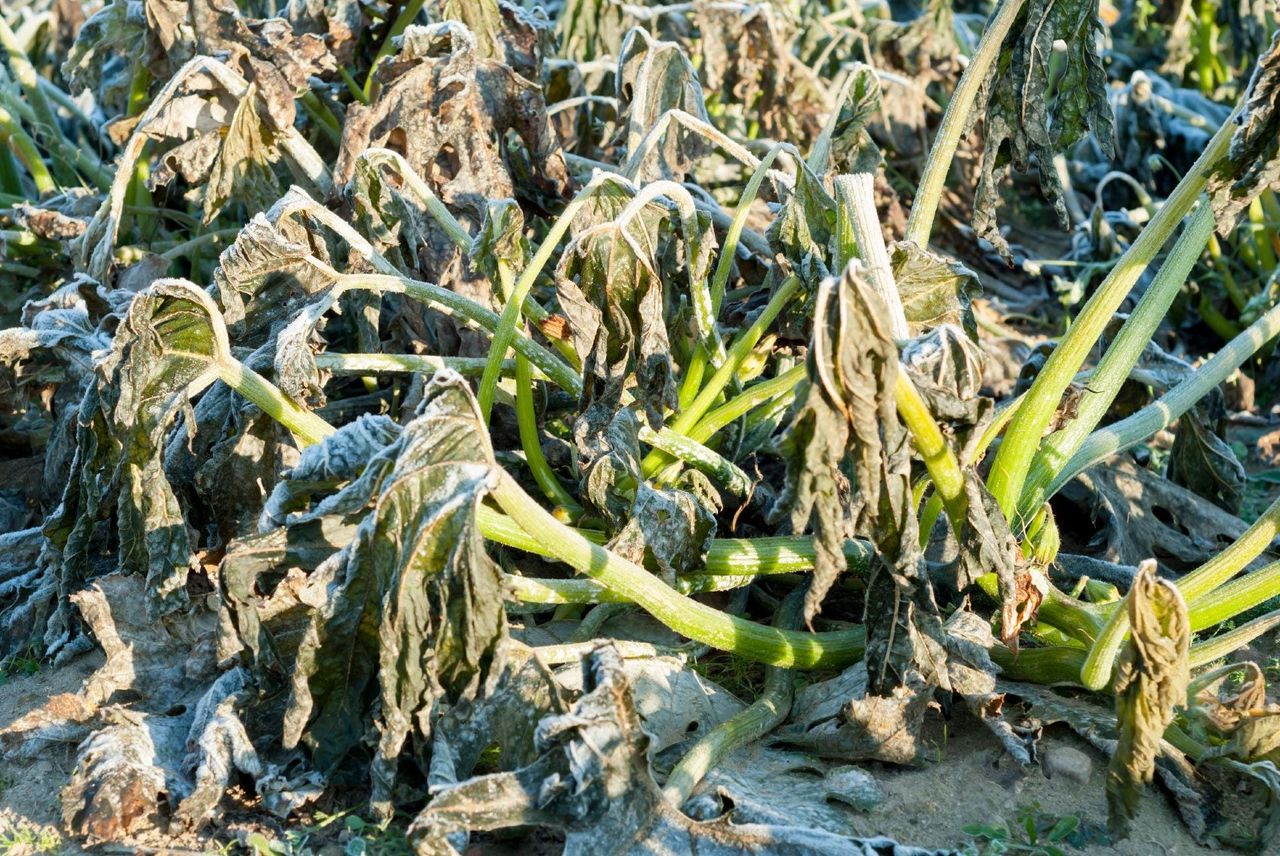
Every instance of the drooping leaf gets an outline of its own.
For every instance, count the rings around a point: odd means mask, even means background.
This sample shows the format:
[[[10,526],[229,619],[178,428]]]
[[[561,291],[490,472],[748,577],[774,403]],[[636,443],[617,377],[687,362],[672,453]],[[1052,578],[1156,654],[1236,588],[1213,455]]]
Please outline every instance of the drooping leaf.
[[[270,127],[258,115],[256,88],[252,85],[237,106],[223,137],[217,158],[212,165],[204,201],[204,222],[209,223],[232,201],[243,203],[248,211],[258,212],[268,209],[280,195],[276,177],[271,165],[279,159]]]
[[[499,571],[485,553],[474,516],[479,503],[492,484],[495,464],[475,402],[461,378],[449,372],[433,376],[422,412],[366,469],[366,479],[355,485],[371,506],[349,545],[317,569],[308,585],[334,591],[317,609],[298,652],[284,734],[286,746],[306,742],[320,770],[330,769],[358,744],[375,717],[381,735],[372,770],[375,806],[386,811],[401,750],[409,736],[430,739],[430,723],[440,704],[476,696],[500,667],[506,625]]]
[[[925,332],[942,324],[960,325],[972,339],[977,340],[976,322],[972,309],[972,301],[983,292],[977,275],[960,262],[928,249],[923,249],[911,242],[896,242],[891,249],[891,265],[906,317],[915,332]]]
[[[482,211],[484,199],[511,197],[519,190],[555,198],[567,192],[569,182],[562,155],[549,130],[541,88],[498,61],[477,56],[475,36],[457,21],[422,27],[408,27],[394,60],[381,65],[375,75],[382,91],[370,106],[352,105],[344,127],[342,147],[334,172],[335,181],[345,184],[352,177],[357,156],[373,145],[401,150],[410,167],[428,182],[447,206]],[[518,188],[512,150],[500,143],[510,131],[522,139],[530,162],[523,183]]]
[[[1280,31],[1273,35],[1270,48],[1259,57],[1244,96],[1244,111],[1236,118],[1239,125],[1232,138],[1228,155],[1215,165],[1207,189],[1214,209],[1218,232],[1225,236],[1233,230],[1241,214],[1260,193],[1280,181],[1280,113],[1277,109],[1277,100],[1280,96]]]
[[[650,426],[661,426],[663,410],[678,406],[671,342],[666,320],[676,295],[670,294],[660,261],[664,213],[661,206],[647,206],[624,223],[612,218],[580,230],[565,250],[554,274],[561,309],[568,320],[573,341],[583,363],[582,409],[589,412],[596,403],[609,415],[620,408],[625,392],[641,401]],[[609,202],[601,201],[597,206],[603,209]]]
[[[1106,787],[1111,827],[1123,835],[1135,816],[1142,787],[1151,781],[1164,732],[1174,718],[1175,706],[1185,705],[1187,685],[1190,679],[1188,660],[1190,625],[1186,606],[1176,586],[1155,576],[1155,562],[1142,564],[1126,601],[1133,634],[1117,660],[1115,687],[1119,739],[1108,770]]]
[[[981,172],[975,198],[974,229],[1007,256],[1008,247],[998,228],[996,211],[999,200],[999,182],[1012,166],[1023,172],[1036,160],[1041,189],[1052,203],[1064,228],[1069,223],[1061,183],[1053,167],[1053,158],[1091,132],[1108,157],[1113,150],[1113,117],[1107,95],[1107,77],[1098,45],[1102,28],[1098,16],[1099,0],[1028,0],[1010,31],[984,85],[980,103],[985,103]],[[1056,56],[1056,43],[1064,44],[1063,64],[1050,92],[1050,58]]]
[[[699,136],[682,131],[680,126],[673,123],[638,162],[642,144],[650,133],[656,130],[660,117],[669,110],[680,110],[705,122],[709,121],[702,86],[689,58],[677,43],[656,40],[642,29],[634,28],[627,33],[620,48],[616,76],[617,93],[624,123],[623,140],[628,157],[635,165],[631,177],[644,180],[660,178],[680,180],[688,173],[692,163],[709,151],[709,144]]]

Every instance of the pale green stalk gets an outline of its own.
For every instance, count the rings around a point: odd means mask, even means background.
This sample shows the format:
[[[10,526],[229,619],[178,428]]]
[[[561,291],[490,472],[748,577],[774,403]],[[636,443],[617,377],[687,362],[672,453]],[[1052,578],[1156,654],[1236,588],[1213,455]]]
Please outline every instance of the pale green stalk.
[[[750,706],[708,732],[685,754],[673,769],[663,787],[663,797],[673,806],[680,808],[706,774],[737,748],[759,740],[783,722],[789,714],[793,699],[795,678],[792,670],[771,665],[766,668],[764,687],[761,696]],[[805,590],[801,587],[792,591],[783,601],[775,618],[775,626],[791,630],[799,626]]]
[[[1231,579],[1266,549],[1280,531],[1280,500],[1276,500],[1245,533],[1228,547],[1195,570],[1178,580],[1176,584],[1185,601],[1196,604]],[[1081,671],[1082,684],[1091,689],[1099,689],[1109,683],[1116,656],[1130,627],[1126,605],[1128,601],[1127,597],[1114,607],[1103,629],[1095,640]],[[1248,586],[1240,586],[1240,590],[1250,590]],[[1264,583],[1271,577],[1263,577]]]
[[[1047,499],[1046,487],[1101,421],[1133,369],[1200,256],[1214,228],[1213,210],[1203,199],[1199,207],[1180,236],[1152,282],[1092,373],[1088,385],[1077,406],[1075,415],[1065,427],[1045,440],[1036,453],[1019,508],[1021,515],[1028,516]]]
[[[1129,448],[1172,424],[1280,332],[1280,304],[1268,310],[1265,314],[1225,345],[1211,358],[1154,402],[1126,418],[1093,433],[1072,457],[1055,475],[1046,492],[1050,496],[1086,469],[1099,463],[1114,454]]]
[[[750,659],[774,665],[805,669],[842,667],[860,659],[866,646],[864,629],[823,633],[807,633],[770,627],[727,614],[678,593],[649,572],[581,536],[539,506],[511,477],[501,471],[491,496],[519,526],[529,532],[535,532],[554,556],[612,591],[630,599],[674,631],[693,640]]]
[[[1227,151],[1236,125],[1233,119],[1228,119],[1143,231],[1138,236],[1086,304],[1041,369],[1009,427],[992,464],[988,479],[988,487],[1006,516],[1015,520],[1019,500],[1034,454],[1066,390],[1119,306],[1150,262],[1163,246],[1202,192],[1211,169]]]
[[[480,376],[489,361],[484,357],[450,357],[431,355],[323,352],[315,355],[316,366],[337,375],[365,375],[381,373],[414,373],[433,374],[446,368],[466,376]],[[505,376],[515,372],[515,360],[505,360],[502,369]],[[537,378],[546,377],[539,372]]]
[[[492,406],[501,362],[516,335],[522,316],[522,306],[537,277],[556,250],[560,241],[568,231],[577,214],[604,183],[619,180],[614,176],[599,174],[571,200],[549,230],[547,235],[516,282],[510,299],[506,301],[503,311],[493,331],[489,356],[491,362],[481,379],[477,395],[483,417],[487,423]]]

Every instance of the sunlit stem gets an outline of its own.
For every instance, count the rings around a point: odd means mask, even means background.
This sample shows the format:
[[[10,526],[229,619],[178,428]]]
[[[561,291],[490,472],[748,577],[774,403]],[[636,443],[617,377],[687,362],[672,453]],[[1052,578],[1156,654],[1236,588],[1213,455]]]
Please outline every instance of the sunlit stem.
[[[1199,208],[1190,220],[1152,282],[1092,373],[1088,385],[1077,406],[1075,415],[1064,428],[1043,441],[1035,456],[1019,507],[1020,514],[1027,515],[1047,499],[1046,489],[1056,472],[1060,471],[1102,419],[1132,371],[1201,254],[1214,228],[1214,215],[1206,200],[1202,200]]]
[[[758,194],[762,183],[777,155],[790,146],[780,143],[774,145],[755,168],[739,199],[738,205],[726,234],[712,279],[709,292],[712,319],[718,318],[732,265],[753,202]],[[700,344],[695,348],[680,391],[680,402],[682,409],[688,406],[699,392],[709,356],[705,348]]]
[[[651,573],[581,536],[538,505],[508,474],[500,472],[491,497],[521,528],[537,534],[554,556],[607,588],[633,601],[675,632],[706,645],[764,663],[804,669],[839,667],[860,660],[866,646],[864,629],[823,633],[809,633],[773,628],[727,614],[676,592]]]
[[[548,498],[576,518],[581,513],[581,507],[560,482],[543,453],[533,398],[531,369],[527,358],[517,355],[515,359],[516,407],[518,430],[527,465],[537,484]],[[507,262],[499,258],[496,262],[499,277],[504,293],[509,297],[514,289],[513,275]]]
[[[1156,401],[1126,418],[1093,433],[1052,480],[1046,492],[1050,496],[1080,473],[1116,453],[1127,449],[1166,428],[1226,379],[1234,371],[1280,332],[1280,304],[1270,310],[1229,342],[1185,379],[1173,387]]]
[[[1234,114],[1223,125],[1153,218],[1137,237],[1085,305],[1067,333],[1061,338],[1028,391],[1026,400],[1009,426],[991,467],[987,482],[992,494],[1011,523],[1015,520],[1019,500],[1032,460],[1066,390],[1129,291],[1199,197],[1213,165],[1227,152],[1235,127]]]
[[[226,359],[216,364],[219,378],[238,393],[291,431],[303,447],[319,443],[326,437],[334,433],[336,429],[319,416],[299,406],[280,390],[260,375],[234,359]]]
[[[1212,616],[1204,599],[1237,574],[1265,550],[1280,531],[1280,500],[1276,500],[1245,533],[1228,547],[1195,570],[1178,580],[1176,584],[1184,599],[1190,604],[1196,604],[1202,614]],[[1095,689],[1104,686],[1109,682],[1119,648],[1130,627],[1126,608],[1127,598],[1114,607],[1103,630],[1093,645],[1082,670],[1081,679],[1084,686]],[[1254,591],[1249,585],[1239,585],[1229,595],[1242,603]],[[1264,588],[1272,582],[1272,575],[1261,576]],[[1193,625],[1205,619],[1192,614]]]
[[[1192,645],[1189,652],[1189,663],[1192,668],[1201,667],[1233,653],[1256,639],[1280,626],[1280,610],[1274,611],[1224,633]]]
[[[477,395],[483,417],[488,422],[501,364],[520,324],[523,304],[539,274],[550,259],[578,213],[606,181],[617,181],[617,177],[598,174],[567,206],[551,227],[543,241],[515,283],[510,300],[506,301],[503,311],[493,332],[489,355],[491,363],[481,379]]]
[[[671,805],[680,808],[706,774],[737,748],[759,740],[783,722],[791,710],[794,692],[794,674],[788,669],[771,665],[766,671],[762,695],[751,705],[717,726],[697,741],[673,769],[663,787],[663,796]],[[786,629],[798,628],[803,601],[803,587],[795,590],[784,599],[775,619],[775,626]]]
[[[757,538],[718,538],[711,541],[705,563],[699,572],[703,575],[736,577],[793,573],[812,570],[816,560],[816,548],[812,536],[800,535]],[[491,541],[546,558],[553,558],[549,547],[539,538],[528,533],[509,517],[485,506],[480,506],[477,518],[482,534]],[[865,572],[875,551],[865,541],[847,540],[843,550],[850,572]],[[577,533],[593,543],[604,543],[604,533],[598,530],[576,529]]]

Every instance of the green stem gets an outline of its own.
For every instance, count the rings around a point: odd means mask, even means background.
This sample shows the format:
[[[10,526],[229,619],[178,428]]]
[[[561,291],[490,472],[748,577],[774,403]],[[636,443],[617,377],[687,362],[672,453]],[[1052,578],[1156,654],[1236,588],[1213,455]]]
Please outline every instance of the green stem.
[[[404,294],[427,303],[448,314],[454,314],[486,330],[493,331],[502,322],[498,314],[464,297],[437,285],[388,274],[338,274],[338,280],[345,288],[360,288]],[[525,357],[550,380],[569,393],[579,396],[582,386],[581,378],[572,368],[527,335],[513,327],[508,344]],[[486,366],[486,372],[492,371],[494,387],[505,360],[494,360],[492,350]]]
[[[626,598],[589,579],[551,579],[526,577],[515,575],[504,575],[504,581],[509,595],[513,600],[524,603],[554,605],[608,603],[631,603]],[[735,576],[698,574],[678,577],[674,587],[680,593],[689,595],[727,591],[743,588],[757,581],[759,575]]]
[[[800,535],[746,539],[734,538],[718,538],[711,541],[701,575],[739,578],[794,573],[812,570],[816,561],[816,547],[812,536]],[[490,541],[546,558],[554,558],[548,547],[539,539],[526,532],[510,518],[485,506],[481,506],[476,517],[483,536]],[[875,550],[865,541],[847,540],[843,550],[850,572],[863,573],[868,570]],[[578,534],[594,543],[603,544],[606,539],[602,530],[574,529]]]
[[[12,152],[24,166],[32,179],[38,194],[53,193],[56,189],[56,184],[34,142],[15,117],[4,108],[0,108],[0,142],[7,143]]]
[[[395,49],[394,39],[402,34],[407,27],[412,23],[424,6],[425,0],[409,0],[403,7],[393,22],[377,52],[368,72],[363,88],[359,90],[362,94],[366,104],[370,95],[373,79],[378,66],[382,60],[393,53]]]
[[[36,120],[33,124],[33,131],[39,137],[50,141],[64,138],[55,114],[44,92],[39,85],[39,75],[29,59],[23,46],[6,21],[0,16],[0,45],[8,55],[8,64],[28,101],[35,112]],[[63,164],[55,162],[55,168],[64,182],[71,183],[75,178]]]
[[[1280,499],[1277,499],[1245,533],[1228,547],[1195,570],[1178,580],[1176,585],[1187,603],[1196,603],[1203,615],[1212,613],[1203,601],[1211,593],[1217,595],[1217,590],[1264,551],[1280,531]],[[1115,658],[1130,627],[1126,597],[1113,611],[1090,651],[1081,673],[1081,679],[1085,686],[1095,689],[1106,685],[1110,680]],[[1247,586],[1236,586],[1231,597],[1242,598],[1254,589]],[[1261,578],[1264,586],[1273,579],[1268,575]]]
[[[672,771],[663,787],[663,796],[671,805],[680,808],[706,774],[737,748],[759,740],[783,722],[791,710],[795,682],[793,672],[786,668],[771,666],[766,668],[765,682],[761,696],[747,708],[713,729],[699,740],[683,757]],[[775,626],[786,629],[799,627],[804,588],[796,588],[784,599],[775,619]]]
[[[1060,340],[1028,391],[1026,400],[1009,426],[989,472],[988,486],[1003,512],[1012,522],[1016,517],[1018,502],[1035,453],[1064,393],[1131,288],[1198,198],[1214,165],[1227,152],[1235,126],[1234,113],[1219,130],[1200,157],[1110,272],[1076,318],[1067,334]]]
[[[487,423],[492,406],[500,364],[517,333],[521,320],[523,304],[537,277],[551,257],[579,211],[606,180],[617,180],[604,176],[599,176],[589,183],[565,208],[518,279],[493,332],[489,356],[491,362],[481,379],[477,395],[482,415]]]
[[[1275,562],[1225,584],[1188,604],[1191,630],[1195,632],[1234,618],[1280,595],[1280,562]]]
[[[488,362],[487,358],[449,357],[430,355],[323,352],[315,355],[316,364],[321,369],[342,375],[364,375],[384,373],[415,373],[432,374],[445,369],[450,369],[466,376],[480,376]],[[515,360],[506,360],[503,366],[504,375],[514,374],[516,365]]]
[[[748,357],[764,333],[799,289],[800,283],[799,278],[793,275],[786,278],[774,293],[762,311],[752,324],[740,333],[728,350],[726,358],[691,404],[675,419],[670,427],[675,433],[687,435],[708,411]],[[654,451],[647,456],[643,464],[643,471],[646,477],[650,477],[672,460],[660,451]]]
[[[1131,373],[1211,236],[1214,226],[1213,212],[1207,200],[1203,200],[1134,310],[1126,321],[1091,375],[1087,388],[1078,404],[1074,418],[1062,429],[1044,441],[1036,453],[1018,508],[1022,515],[1029,515],[1045,502],[1047,486],[1103,418]]]
[[[1229,631],[1192,645],[1189,652],[1189,661],[1191,668],[1204,666],[1232,653],[1280,625],[1280,609],[1267,614]]]
[[[923,460],[955,532],[959,534],[963,530],[967,518],[968,502],[964,484],[964,475],[956,458],[924,401],[904,370],[899,366],[895,388],[895,398],[898,415],[911,433],[913,444]]]
[[[665,428],[655,433],[645,425],[640,431],[640,439],[652,446],[656,452],[667,456],[668,460],[679,460],[692,466],[705,474],[736,496],[745,497],[749,495],[752,487],[752,481],[743,470],[723,456],[686,436]]]
[[[556,557],[607,588],[635,602],[674,631],[706,645],[764,663],[805,669],[842,667],[859,660],[865,648],[865,633],[862,628],[826,633],[807,633],[773,628],[727,614],[678,593],[644,569],[591,542],[541,508],[509,475],[500,472],[492,497],[523,530],[539,533],[539,538]]]
[[[689,431],[688,436],[696,442],[704,443],[727,425],[744,416],[757,407],[797,387],[807,377],[805,365],[801,364],[793,367],[770,380],[760,382],[748,387],[723,405],[710,411]]]
[[[299,98],[306,112],[315,121],[317,126],[329,141],[340,146],[341,140],[342,126],[329,108],[316,94],[313,90],[307,89]]]
[[[1225,345],[1193,373],[1168,391],[1156,401],[1126,418],[1093,433],[1054,477],[1045,494],[1051,496],[1078,474],[1118,452],[1125,450],[1169,426],[1280,332],[1280,304],[1269,310],[1249,327]]]
[[[899,342],[910,338],[910,332],[894,277],[875,202],[874,177],[870,172],[850,175],[841,175],[834,178],[837,206],[837,226],[840,233],[848,232],[841,243],[852,237],[856,257],[862,262],[864,277],[881,296],[888,311],[891,335]]]
[[[518,430],[527,465],[536,482],[542,490],[546,497],[576,518],[581,512],[581,507],[560,482],[543,454],[533,399],[531,370],[527,358],[518,355],[515,359],[516,407]],[[507,261],[497,259],[498,274],[503,288],[509,300],[513,289],[512,275]]]
[[[1024,4],[1024,0],[1000,0],[948,104],[922,174],[912,206],[904,239],[924,248],[928,246],[933,224],[953,158],[965,129],[969,123],[971,111],[992,67],[998,58],[1001,46],[1016,20]]]
[[[218,377],[268,415],[289,428],[303,447],[321,442],[324,438],[334,433],[336,429],[319,416],[299,406],[263,377],[236,360],[217,364]]]
[[[718,318],[728,279],[740,240],[754,200],[773,162],[779,153],[790,147],[786,144],[779,143],[774,145],[755,168],[741,195],[732,220],[727,230],[716,268],[713,274],[709,292],[713,318]],[[695,399],[704,378],[709,355],[705,348],[699,345],[695,349],[689,365],[686,370],[680,394],[681,408],[685,408]]]

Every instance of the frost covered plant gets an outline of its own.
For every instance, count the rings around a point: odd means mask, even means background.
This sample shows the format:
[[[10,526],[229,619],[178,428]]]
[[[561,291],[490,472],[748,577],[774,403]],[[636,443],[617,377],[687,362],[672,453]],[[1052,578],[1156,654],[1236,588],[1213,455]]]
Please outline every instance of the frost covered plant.
[[[0,98],[6,275],[40,282],[0,336],[4,428],[30,441],[44,471],[0,541],[0,630],[7,651],[34,646],[58,663],[99,643],[108,655],[63,727],[84,741],[62,804],[69,829],[90,841],[128,841],[161,823],[201,828],[238,775],[282,818],[345,783],[361,782],[378,817],[413,812],[408,838],[419,853],[462,851],[471,832],[538,825],[560,829],[568,852],[676,850],[867,852],[834,802],[850,802],[849,761],[916,764],[928,757],[921,731],[933,700],[953,696],[1024,765],[1035,758],[1034,740],[1002,711],[1006,695],[1115,749],[1106,787],[1116,830],[1126,828],[1144,784],[1198,764],[1280,795],[1273,745],[1201,670],[1280,624],[1275,612],[1197,639],[1280,595],[1275,564],[1242,575],[1277,535],[1280,503],[1180,580],[1107,564],[1113,582],[1058,589],[1063,539],[1050,501],[1092,466],[1183,420],[1173,466],[1225,494],[1239,465],[1210,425],[1217,387],[1280,332],[1280,308],[1270,307],[1195,370],[1151,344],[1216,230],[1225,239],[1275,179],[1274,45],[1259,58],[1242,100],[1134,235],[1020,394],[999,405],[982,395],[984,355],[974,306],[983,277],[932,241],[950,175],[974,176],[974,230],[1007,259],[1015,250],[996,223],[1002,182],[1030,168],[1061,220],[1080,204],[1059,162],[1091,141],[1109,166],[1114,128],[1098,3],[999,0],[984,26],[933,1],[911,22],[874,12],[720,2],[653,6],[566,2],[552,16],[498,0],[469,3],[112,3],[80,24],[61,19],[61,4],[0,28],[14,87]],[[709,689],[686,665],[711,651],[766,667],[752,704]],[[1108,422],[1125,383],[1157,376],[1163,394]],[[768,734],[820,761],[761,744],[762,770],[739,770],[744,747]],[[753,792],[785,777],[786,811],[771,815]],[[1067,684],[1108,697],[1106,707],[1038,687]],[[839,672],[796,693],[796,670]],[[1122,323],[1114,316],[1139,282],[1146,288]],[[924,107],[935,95],[948,104],[936,129]],[[42,739],[42,724],[22,723],[13,741]],[[1274,836],[1274,819],[1240,835]]]

